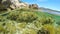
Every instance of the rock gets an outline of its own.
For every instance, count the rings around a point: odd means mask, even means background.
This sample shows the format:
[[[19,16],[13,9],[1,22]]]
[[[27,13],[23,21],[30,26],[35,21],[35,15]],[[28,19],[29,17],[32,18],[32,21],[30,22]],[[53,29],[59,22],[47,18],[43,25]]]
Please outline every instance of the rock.
[[[10,7],[8,7],[12,10],[16,8],[15,7],[14,5],[10,5]]]
[[[36,4],[33,4],[29,5],[29,8],[38,9],[38,5]]]
[[[26,3],[20,3],[20,8],[28,8],[30,6]]]
[[[19,8],[20,7],[19,3],[20,4],[18,0],[8,0],[11,2],[11,6],[12,4],[15,8]]]
[[[10,5],[11,3],[10,2],[6,0],[2,0],[0,6],[0,10],[3,9],[1,10],[7,9]]]
[[[0,6],[1,4],[0,8],[1,10],[1,8],[4,9],[10,8],[11,9],[23,8],[26,7],[27,9],[28,5],[27,3],[22,3],[18,1],[20,0],[3,0],[5,1],[2,0],[0,2],[1,2]]]
[[[5,0],[0,0],[0,6],[1,4],[0,9],[5,9],[10,8],[14,9],[20,7],[19,4],[20,4],[18,0],[7,0],[3,1]]]
[[[19,0],[3,0],[5,1],[1,0],[0,1],[1,5],[0,3],[0,9],[5,9],[9,8],[12,9],[23,8],[29,8],[38,9],[38,5],[36,4],[28,5],[27,3],[19,2]]]

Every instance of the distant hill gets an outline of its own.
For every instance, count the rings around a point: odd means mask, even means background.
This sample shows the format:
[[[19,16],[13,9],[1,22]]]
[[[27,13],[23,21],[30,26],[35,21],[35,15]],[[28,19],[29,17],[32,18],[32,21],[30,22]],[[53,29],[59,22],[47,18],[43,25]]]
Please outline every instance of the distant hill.
[[[60,15],[60,11],[54,10],[47,8],[41,7],[40,6],[39,11],[45,12],[49,12],[47,13],[53,14]]]

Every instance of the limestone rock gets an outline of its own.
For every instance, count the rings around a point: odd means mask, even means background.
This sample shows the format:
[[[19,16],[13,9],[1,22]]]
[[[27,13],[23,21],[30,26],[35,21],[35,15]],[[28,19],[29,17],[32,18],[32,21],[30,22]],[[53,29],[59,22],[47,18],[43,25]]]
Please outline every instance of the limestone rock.
[[[26,3],[20,3],[20,8],[25,8],[23,7],[27,8],[30,6]]]
[[[20,4],[18,0],[8,0],[12,3],[10,4],[16,8],[19,8],[20,7],[19,3]]]
[[[38,9],[38,5],[36,4],[33,4],[29,5],[29,8]]]
[[[1,8],[4,9],[10,8],[11,9],[21,8],[28,7],[28,4],[26,3],[20,3],[19,0],[3,0],[5,1],[1,0],[0,3],[1,3],[0,6],[1,4],[0,8],[1,10]]]
[[[7,9],[10,5],[11,3],[10,2],[6,0],[1,0],[3,1],[0,1],[1,2],[0,5],[0,10],[3,9]]]

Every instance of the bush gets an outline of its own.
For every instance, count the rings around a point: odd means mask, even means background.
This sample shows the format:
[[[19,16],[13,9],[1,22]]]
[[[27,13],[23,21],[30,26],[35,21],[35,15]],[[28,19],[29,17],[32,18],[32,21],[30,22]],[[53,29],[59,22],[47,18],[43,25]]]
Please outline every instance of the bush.
[[[17,20],[17,21],[24,22],[32,22],[38,18],[36,14],[32,12],[22,12],[19,16]]]
[[[6,19],[6,17],[0,16],[0,22],[4,22]]]
[[[41,23],[44,25],[45,24],[53,24],[54,23],[54,19],[51,17],[50,17],[43,16],[39,18]]]
[[[0,34],[2,33],[5,34],[9,34],[7,33],[11,34],[14,34],[16,32],[16,28],[15,24],[12,24],[15,22],[11,21],[7,20],[9,21],[1,22],[0,23]]]
[[[19,13],[20,12],[13,11],[15,12],[10,12],[7,17],[7,19],[16,21],[17,17],[18,19]]]
[[[59,25],[60,25],[60,21],[57,21],[56,24]]]

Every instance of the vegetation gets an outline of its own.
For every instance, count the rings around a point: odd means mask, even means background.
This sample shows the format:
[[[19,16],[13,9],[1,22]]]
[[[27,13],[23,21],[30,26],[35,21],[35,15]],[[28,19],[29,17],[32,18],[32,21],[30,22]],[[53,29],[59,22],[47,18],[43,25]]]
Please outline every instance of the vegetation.
[[[52,15],[52,14],[44,13],[44,12],[39,12],[34,10],[33,11],[28,9],[16,9],[16,10],[7,11],[5,13],[0,14],[0,34],[18,34],[19,33],[19,34],[54,34],[57,33],[58,34],[60,33],[60,27],[57,27],[57,26],[60,26],[59,24],[60,24],[58,20],[60,20],[60,16],[57,16],[57,15]],[[57,26],[54,25],[57,24]],[[58,17],[58,18],[57,18]],[[57,28],[56,27],[57,27]],[[59,29],[59,30],[58,30]],[[58,31],[59,31],[59,32]]]

